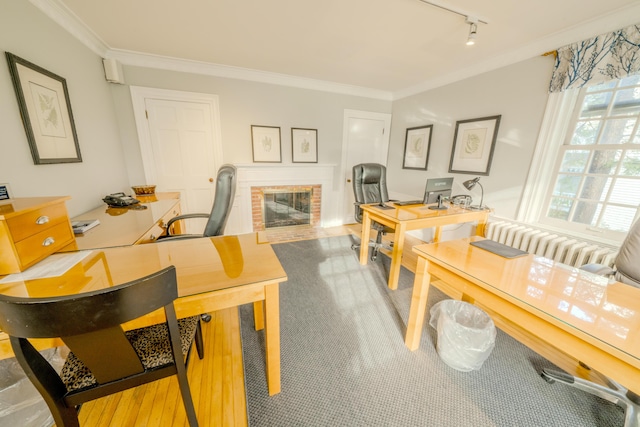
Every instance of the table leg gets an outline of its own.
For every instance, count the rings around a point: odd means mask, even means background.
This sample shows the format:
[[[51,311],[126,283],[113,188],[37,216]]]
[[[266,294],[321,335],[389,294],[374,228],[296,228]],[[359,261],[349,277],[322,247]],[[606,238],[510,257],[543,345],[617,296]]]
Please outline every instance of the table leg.
[[[423,258],[419,256],[416,270],[415,277],[410,307],[407,329],[405,340],[405,345],[412,351],[418,349],[423,327],[428,295],[430,284],[430,275],[427,271],[428,262]]]
[[[397,289],[400,271],[401,270],[404,242],[406,230],[406,225],[403,223],[397,223],[394,234],[394,240],[388,282],[388,287],[393,290]]]
[[[267,383],[270,396],[280,393],[281,389],[280,342],[279,294],[279,283],[265,285],[265,317],[266,366]]]
[[[368,257],[369,252],[369,248],[368,243],[370,238],[371,220],[368,212],[363,211],[362,225],[361,236],[360,259],[360,265],[366,265]]]
[[[254,302],[254,321],[255,329],[256,331],[264,329],[264,301],[261,300],[259,301]]]

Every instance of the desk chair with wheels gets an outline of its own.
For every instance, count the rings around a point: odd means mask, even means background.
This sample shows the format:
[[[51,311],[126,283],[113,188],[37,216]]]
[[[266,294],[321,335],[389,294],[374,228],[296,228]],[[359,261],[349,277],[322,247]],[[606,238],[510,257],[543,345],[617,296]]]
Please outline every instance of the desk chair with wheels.
[[[353,189],[355,197],[355,218],[358,223],[362,223],[362,210],[359,206],[363,204],[382,203],[389,202],[388,192],[386,182],[386,167],[380,164],[368,163],[355,165],[353,168]],[[387,233],[393,233],[394,229],[385,226],[376,222],[372,222],[372,228],[378,232],[375,241],[371,241],[367,244],[373,248],[371,255],[371,260],[375,261],[380,248],[392,250],[391,247],[382,243],[383,236]],[[359,249],[362,243],[352,245],[353,250]]]
[[[190,427],[198,425],[186,373],[185,360],[200,326],[199,316],[177,320],[173,302],[178,297],[175,267],[171,266],[149,276],[117,286],[80,294],[55,297],[25,298],[0,295],[0,328],[9,335],[11,345],[18,362],[47,404],[58,427],[78,426],[78,411],[82,403],[125,390],[169,376],[176,375]],[[33,346],[29,340],[36,338],[60,338],[70,350],[61,372],[57,372]],[[160,308],[164,309],[167,322],[130,331],[124,332],[121,325]]]
[[[549,383],[560,382],[590,393],[621,406],[625,409],[625,427],[640,427],[640,396],[612,380],[608,380],[609,388],[562,372],[549,369],[544,369],[540,375]],[[615,261],[615,270],[601,264],[587,264],[580,268],[598,274],[611,277],[617,281],[632,286],[640,288],[640,264],[638,260],[640,256],[640,220],[637,220],[630,230],[621,246]]]
[[[232,207],[236,189],[236,181],[237,171],[235,166],[228,164],[221,166],[217,173],[216,186],[213,205],[210,213],[195,213],[179,215],[169,220],[166,225],[166,235],[160,237],[158,240],[168,240],[203,237],[210,237],[223,235],[226,224]],[[171,229],[173,224],[177,221],[187,220],[194,218],[208,218],[208,220],[202,234],[172,234]]]

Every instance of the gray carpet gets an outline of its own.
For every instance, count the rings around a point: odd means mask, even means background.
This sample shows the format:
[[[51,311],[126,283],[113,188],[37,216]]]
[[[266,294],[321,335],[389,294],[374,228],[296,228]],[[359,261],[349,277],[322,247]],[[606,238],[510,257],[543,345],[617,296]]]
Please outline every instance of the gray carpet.
[[[402,268],[398,290],[390,292],[385,284],[390,260],[384,255],[375,262],[361,267],[354,251],[349,249],[354,239],[348,235],[293,243],[275,244],[274,249],[290,279],[280,287],[281,348],[282,393],[269,397],[265,380],[263,332],[253,331],[252,305],[242,306],[240,312],[250,426],[564,426],[623,426],[623,411],[613,404],[560,384],[547,384],[538,374],[541,368],[554,366],[504,333],[498,331],[495,348],[480,370],[465,373],[454,370],[441,361],[435,349],[436,331],[425,322],[420,348],[412,353],[403,344],[414,274]],[[446,296],[432,287],[429,298],[429,307]]]

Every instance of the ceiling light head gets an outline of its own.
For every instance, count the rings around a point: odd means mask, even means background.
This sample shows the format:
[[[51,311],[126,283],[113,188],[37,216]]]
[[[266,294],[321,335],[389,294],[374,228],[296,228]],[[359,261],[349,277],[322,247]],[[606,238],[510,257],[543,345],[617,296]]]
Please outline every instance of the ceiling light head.
[[[477,17],[469,16],[467,16],[465,22],[470,25],[468,38],[466,44],[466,45],[470,46],[475,44],[475,42],[477,35],[477,27],[478,21]]]

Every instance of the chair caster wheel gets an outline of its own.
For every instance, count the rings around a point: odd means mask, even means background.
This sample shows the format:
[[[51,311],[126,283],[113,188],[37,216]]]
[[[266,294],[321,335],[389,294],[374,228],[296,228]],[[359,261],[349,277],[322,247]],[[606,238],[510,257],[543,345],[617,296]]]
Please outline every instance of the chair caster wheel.
[[[202,314],[201,316],[201,320],[208,323],[209,322],[211,321],[212,317],[211,315],[207,313],[208,314]]]
[[[371,261],[376,261],[377,257],[376,255],[372,255],[371,257]]]
[[[351,250],[355,250],[359,247],[357,245],[353,244],[351,246]]]
[[[554,384],[556,381],[552,378],[548,376],[543,373],[541,373],[540,376],[549,384]]]

